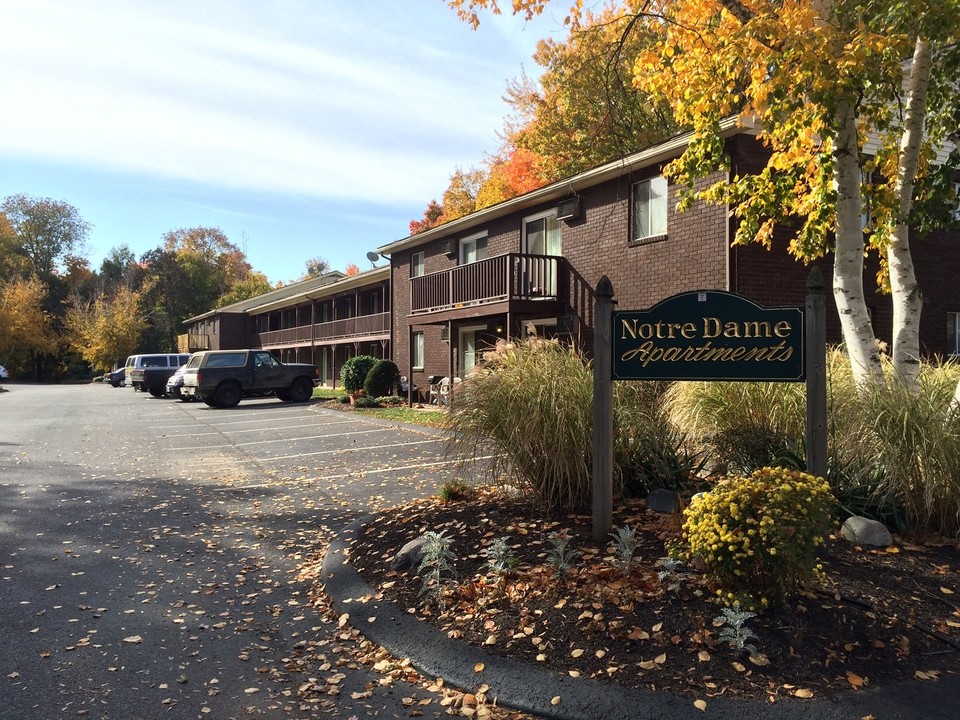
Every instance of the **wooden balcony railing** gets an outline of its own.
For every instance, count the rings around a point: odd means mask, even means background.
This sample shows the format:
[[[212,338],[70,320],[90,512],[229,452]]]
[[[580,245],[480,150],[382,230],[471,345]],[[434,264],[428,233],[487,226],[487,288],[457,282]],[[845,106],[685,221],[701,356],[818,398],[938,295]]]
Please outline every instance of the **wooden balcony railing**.
[[[509,253],[411,279],[411,315],[439,312],[463,307],[501,302],[509,300],[560,299],[564,289],[561,274],[565,262],[563,257]]]
[[[210,349],[210,340],[208,334],[190,333],[178,335],[178,351],[184,353]]]
[[[308,343],[312,341],[326,341],[349,338],[359,338],[388,333],[390,329],[390,313],[376,313],[315,324],[253,334],[254,343],[264,347]]]

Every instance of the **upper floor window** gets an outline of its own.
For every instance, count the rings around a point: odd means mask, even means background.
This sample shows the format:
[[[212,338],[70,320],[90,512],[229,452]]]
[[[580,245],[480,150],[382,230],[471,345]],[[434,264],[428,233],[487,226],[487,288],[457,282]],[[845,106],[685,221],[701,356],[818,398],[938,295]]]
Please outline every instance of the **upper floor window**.
[[[523,242],[524,252],[528,254],[539,255],[558,256],[562,255],[562,247],[561,222],[556,218],[557,210],[553,208],[542,213],[523,219]]]
[[[411,266],[410,277],[419,277],[425,274],[425,256],[423,251],[412,253],[411,260]]]
[[[633,216],[632,239],[636,241],[648,239],[667,234],[667,184],[666,179],[660,176],[641,181],[633,184]]]
[[[466,238],[460,241],[460,264],[465,264],[475,262],[487,258],[487,238],[486,234],[479,235]]]

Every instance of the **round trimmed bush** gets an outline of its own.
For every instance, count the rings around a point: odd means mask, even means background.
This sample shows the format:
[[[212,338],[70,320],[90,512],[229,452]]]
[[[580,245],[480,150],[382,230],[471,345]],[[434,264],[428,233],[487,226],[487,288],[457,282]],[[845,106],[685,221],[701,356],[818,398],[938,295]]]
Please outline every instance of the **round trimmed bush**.
[[[712,491],[697,495],[686,510],[683,531],[687,559],[701,562],[716,586],[718,595],[727,606],[739,605],[747,610],[758,611],[782,604],[787,596],[815,579],[818,574],[817,551],[829,529],[835,500],[828,483],[824,479],[793,470],[766,467],[756,471],[748,477],[730,476],[720,481]]]
[[[363,386],[364,391],[367,396],[377,398],[391,394],[400,383],[400,373],[396,364],[392,360],[384,359],[375,363],[370,369],[364,381]]]
[[[376,357],[365,355],[357,355],[347,360],[341,368],[340,378],[343,388],[349,393],[356,393],[363,389],[366,377],[370,370],[378,361]]]

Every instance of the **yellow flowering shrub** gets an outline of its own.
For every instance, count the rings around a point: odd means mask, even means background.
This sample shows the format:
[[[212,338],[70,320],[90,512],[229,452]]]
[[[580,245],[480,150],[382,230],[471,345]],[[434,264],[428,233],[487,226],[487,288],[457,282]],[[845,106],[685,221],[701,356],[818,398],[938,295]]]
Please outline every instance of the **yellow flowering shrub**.
[[[818,575],[817,550],[828,531],[835,499],[826,480],[808,474],[780,468],[762,468],[748,477],[730,476],[721,480],[712,491],[696,496],[684,513],[683,538],[683,553],[688,561],[700,561],[716,586],[719,597],[728,606],[738,605],[752,611],[761,611],[772,605],[781,605],[786,596],[813,580]]]

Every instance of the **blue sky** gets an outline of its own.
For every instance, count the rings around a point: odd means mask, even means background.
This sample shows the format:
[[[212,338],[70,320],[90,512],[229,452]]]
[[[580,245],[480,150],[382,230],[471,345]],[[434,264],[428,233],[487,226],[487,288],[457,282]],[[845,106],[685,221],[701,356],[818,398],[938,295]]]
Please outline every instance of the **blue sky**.
[[[538,38],[565,36],[560,19],[544,15],[527,24],[521,18],[485,16],[478,32],[460,22],[442,0],[31,0],[0,3],[0,98],[0,197],[18,193],[67,201],[93,226],[86,254],[95,269],[110,249],[125,243],[138,255],[158,245],[164,232],[182,227],[219,226],[273,282],[297,279],[308,259],[321,255],[341,271],[350,262],[369,268],[365,252],[407,235],[408,221],[421,217],[428,201],[441,195],[454,168],[474,166],[500,145],[496,135],[509,108],[502,100],[508,79],[540,73],[531,56]]]

